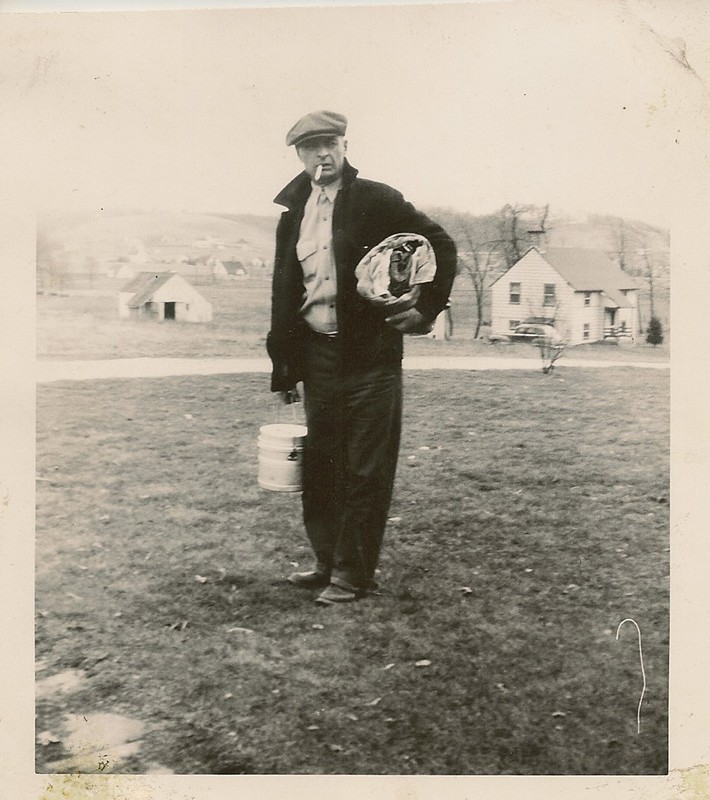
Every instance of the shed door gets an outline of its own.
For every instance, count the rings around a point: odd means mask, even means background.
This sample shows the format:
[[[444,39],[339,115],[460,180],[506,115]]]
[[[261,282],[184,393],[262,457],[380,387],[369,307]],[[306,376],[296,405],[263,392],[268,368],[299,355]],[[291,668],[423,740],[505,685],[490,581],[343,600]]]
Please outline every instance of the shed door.
[[[164,305],[164,319],[169,320],[175,320],[175,312],[176,302],[166,302]]]

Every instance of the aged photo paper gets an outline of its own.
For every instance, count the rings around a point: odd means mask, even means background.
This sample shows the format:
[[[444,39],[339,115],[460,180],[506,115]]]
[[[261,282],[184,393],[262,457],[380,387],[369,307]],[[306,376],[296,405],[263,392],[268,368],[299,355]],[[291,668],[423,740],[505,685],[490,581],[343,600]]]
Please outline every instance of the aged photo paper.
[[[705,298],[710,297],[709,225],[710,13],[703,0],[533,0],[420,4],[226,4],[63,6],[0,0],[0,273],[3,290],[0,299],[0,528],[4,656],[0,713],[0,796],[20,800],[66,797],[78,800],[223,800],[264,797],[418,800],[484,798],[639,800],[699,800],[710,797],[710,706],[705,679],[710,665],[708,590],[708,369]],[[352,160],[367,176],[390,183],[419,205],[488,213],[513,198],[581,213],[615,214],[671,229],[671,603],[669,775],[653,776],[441,776],[36,775],[34,771],[34,556],[36,343],[35,312],[36,217],[41,210],[81,211],[105,206],[275,215],[272,197],[296,172],[294,156],[284,145],[285,130],[308,110],[333,107],[348,113]]]

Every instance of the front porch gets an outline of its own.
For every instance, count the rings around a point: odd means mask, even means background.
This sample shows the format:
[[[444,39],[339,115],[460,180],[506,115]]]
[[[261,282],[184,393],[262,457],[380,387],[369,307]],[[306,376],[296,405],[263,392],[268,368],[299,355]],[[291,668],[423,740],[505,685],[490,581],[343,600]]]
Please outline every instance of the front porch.
[[[632,337],[634,332],[627,326],[625,322],[623,322],[617,326],[610,325],[603,328],[603,335],[605,339],[610,338]]]
[[[636,309],[633,307],[617,307],[606,306],[604,310],[603,335],[603,339],[616,338],[633,338],[636,333]]]

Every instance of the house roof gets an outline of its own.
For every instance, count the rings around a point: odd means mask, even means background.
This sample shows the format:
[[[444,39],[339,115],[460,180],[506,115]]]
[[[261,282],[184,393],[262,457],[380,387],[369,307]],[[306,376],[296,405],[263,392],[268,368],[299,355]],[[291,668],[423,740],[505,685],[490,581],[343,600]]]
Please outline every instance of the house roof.
[[[627,307],[631,307],[631,304],[621,291],[609,287],[605,287],[602,291],[606,298],[611,301],[611,304],[605,301],[605,305],[608,307],[617,307],[622,308]]]
[[[573,288],[579,291],[605,291],[618,292],[624,289],[637,289],[638,285],[634,279],[610,261],[602,251],[577,248],[548,248],[542,255],[562,276]]]
[[[637,281],[611,262],[602,251],[576,248],[550,248],[542,255],[576,291],[601,291],[606,298],[604,302],[618,308],[630,307],[631,303],[621,290],[638,289]]]
[[[163,272],[161,273],[142,273],[139,275],[124,288],[123,292],[133,291],[134,295],[127,303],[128,308],[139,308],[147,302],[151,300],[152,296],[159,288],[170,280],[177,273],[169,272]]]

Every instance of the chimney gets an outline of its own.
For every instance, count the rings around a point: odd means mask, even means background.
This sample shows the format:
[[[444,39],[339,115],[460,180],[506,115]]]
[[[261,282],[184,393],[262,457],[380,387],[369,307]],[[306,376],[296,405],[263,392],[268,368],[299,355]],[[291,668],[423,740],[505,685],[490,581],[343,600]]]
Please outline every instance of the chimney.
[[[537,229],[529,230],[526,232],[531,239],[533,244],[541,254],[544,254],[546,249],[546,231],[541,228]]]

